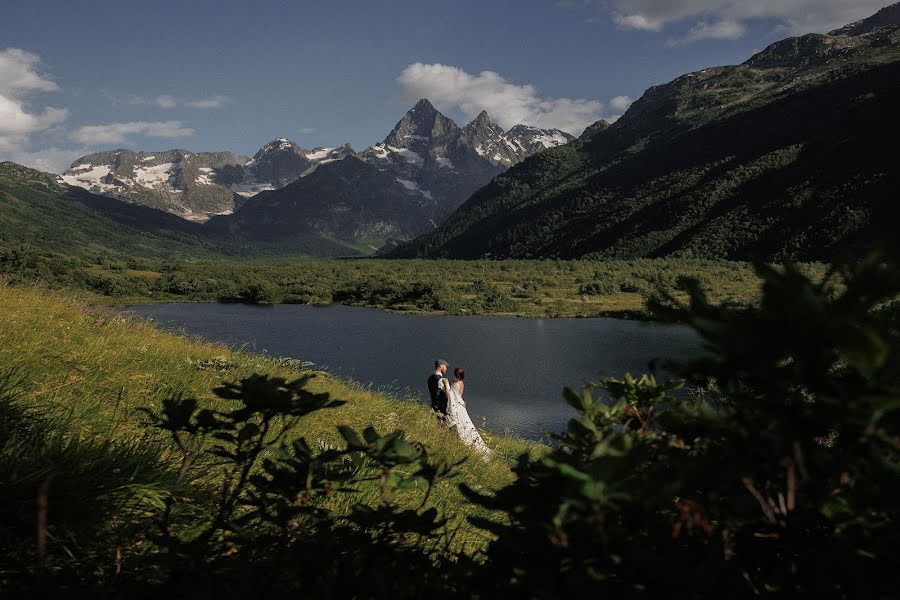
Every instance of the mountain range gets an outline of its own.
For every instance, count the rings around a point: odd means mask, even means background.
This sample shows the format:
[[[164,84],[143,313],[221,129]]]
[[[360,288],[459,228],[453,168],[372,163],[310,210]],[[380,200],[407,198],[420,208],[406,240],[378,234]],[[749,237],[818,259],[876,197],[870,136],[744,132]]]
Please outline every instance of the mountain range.
[[[874,227],[897,220],[897,191],[900,187],[900,110],[900,3],[866,19],[825,35],[813,34],[778,41],[740,65],[704,69],[651,88],[615,123],[592,126],[574,143],[537,154],[508,170],[476,193],[441,226],[394,251],[395,257],[504,258],[628,258],[664,256],[780,260],[826,259],[859,252],[872,243]]]
[[[897,223],[896,191],[900,188],[900,110],[900,8],[900,3],[828,34],[812,34],[778,41],[739,65],[707,68],[648,89],[615,124],[599,120],[576,139],[562,132],[519,126],[503,131],[484,112],[461,129],[424,99],[411,108],[382,142],[358,153],[348,146],[306,150],[286,139],[274,140],[251,157],[227,153],[109,151],[82,157],[60,178],[6,163],[0,171],[0,243],[24,241],[61,248],[71,241],[95,252],[107,227],[137,237],[118,246],[152,249],[153,256],[184,255],[194,243],[199,254],[296,254],[334,256],[389,252],[393,257],[506,258],[628,258],[666,256],[774,260],[815,260],[857,254],[871,245],[876,227]],[[66,235],[54,232],[64,222]]]
[[[435,109],[428,100],[421,100],[400,120],[384,141],[358,153],[348,144],[338,147],[306,150],[285,137],[264,145],[252,158],[228,152],[189,152],[181,149],[153,152],[139,152],[123,149],[91,154],[77,159],[61,178],[64,183],[132,203],[153,207],[197,222],[233,213],[261,193],[284,189],[283,195],[267,195],[260,208],[283,203],[292,207],[299,199],[306,207],[337,214],[362,204],[371,208],[372,222],[361,222],[358,213],[352,222],[329,225],[317,218],[309,226],[329,234],[366,238],[389,235],[403,239],[427,229],[431,221],[442,220],[474,192],[504,170],[543,149],[565,144],[575,138],[567,133],[518,125],[505,132],[483,112],[463,129]],[[342,187],[348,172],[366,171],[366,184],[379,186],[375,190]],[[382,199],[393,207],[408,205],[413,212],[397,220],[371,204]],[[318,168],[352,156],[352,164],[328,169],[308,183],[290,188],[292,184],[316,172]],[[247,214],[239,222],[248,237],[271,236],[271,232],[254,232],[251,223],[267,219]],[[331,203],[308,206],[326,193],[322,190],[338,191],[346,205],[336,206]]]

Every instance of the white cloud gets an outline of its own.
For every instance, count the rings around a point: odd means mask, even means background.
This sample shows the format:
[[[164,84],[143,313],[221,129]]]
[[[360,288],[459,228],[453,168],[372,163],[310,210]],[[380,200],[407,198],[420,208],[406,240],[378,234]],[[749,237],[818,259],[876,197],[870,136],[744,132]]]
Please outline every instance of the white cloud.
[[[693,27],[687,35],[680,39],[680,44],[703,39],[736,39],[744,34],[746,22],[752,20],[773,20],[793,34],[830,31],[843,25],[864,18],[893,3],[895,0],[667,0],[584,0],[584,2],[567,5],[571,8],[590,4],[608,14],[613,22],[621,29],[651,31],[659,32],[671,24],[684,21]]]
[[[687,34],[681,37],[673,38],[667,41],[667,46],[679,46],[688,44],[707,39],[718,40],[735,40],[741,38],[745,34],[746,30],[745,26],[741,23],[734,20],[727,19],[714,22],[700,21],[693,26]]]
[[[58,87],[56,83],[49,79],[39,71],[41,64],[40,57],[33,53],[15,48],[8,48],[0,52],[0,89],[6,95],[20,95],[24,93],[57,91]]]
[[[195,99],[182,99],[169,95],[161,95],[156,97],[154,103],[161,108],[170,109],[180,106],[185,106],[200,109],[214,109],[221,108],[230,101],[230,97],[223,95],[216,95],[205,98]]]
[[[177,99],[170,95],[159,95],[155,100],[155,104],[160,107],[167,109],[176,107],[178,103]]]
[[[76,142],[88,145],[100,145],[121,144],[127,142],[127,136],[134,134],[140,134],[151,137],[168,138],[188,137],[194,134],[194,130],[184,126],[181,121],[160,121],[156,122],[134,121],[135,122],[114,123],[99,125],[83,126],[70,134],[70,139]]]
[[[610,107],[615,110],[623,112],[627,110],[634,101],[633,99],[628,96],[618,96],[611,99],[609,103]]]
[[[306,127],[298,129],[300,130],[297,131],[302,134],[307,135],[312,134],[316,132],[316,128],[312,127]]]
[[[636,30],[657,32],[662,30],[666,22],[659,19],[652,19],[640,14],[622,14],[617,12],[612,14],[612,19],[618,28],[625,30]]]
[[[33,113],[27,112],[23,104],[15,99],[0,94],[0,137],[21,135],[25,135],[44,130],[65,120],[69,112],[65,109],[46,107],[41,113]]]
[[[513,84],[496,72],[486,71],[474,75],[451,65],[414,63],[405,68],[397,78],[405,100],[410,101],[420,98],[427,98],[441,109],[456,108],[462,111],[468,118],[472,118],[484,109],[501,127],[508,128],[520,123],[548,128],[556,128],[576,134],[603,116],[604,103],[589,99],[551,98],[541,96],[535,86]]]
[[[33,108],[31,100],[34,95],[58,90],[58,86],[41,71],[40,56],[14,47],[0,51],[0,160],[13,160],[28,147],[32,135],[45,132],[58,125],[68,117],[68,109],[52,107]]]

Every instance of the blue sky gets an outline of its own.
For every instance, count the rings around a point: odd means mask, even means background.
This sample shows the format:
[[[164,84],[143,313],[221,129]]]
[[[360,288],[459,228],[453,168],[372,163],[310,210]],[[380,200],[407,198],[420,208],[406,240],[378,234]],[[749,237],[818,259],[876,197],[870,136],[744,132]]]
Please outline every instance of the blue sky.
[[[204,0],[29,1],[6,3],[0,23],[0,157],[56,170],[86,151],[123,147],[152,150],[181,147],[195,151],[229,150],[250,155],[272,138],[287,137],[307,148],[349,142],[358,150],[381,140],[418,96],[427,96],[460,125],[484,107],[504,126],[520,121],[575,130],[600,117],[616,117],[649,86],[707,66],[739,63],[771,42],[791,34],[830,28],[867,15],[891,2],[882,0],[789,0],[755,2],[750,6],[729,0],[461,0],[451,2],[388,0],[314,2]]]

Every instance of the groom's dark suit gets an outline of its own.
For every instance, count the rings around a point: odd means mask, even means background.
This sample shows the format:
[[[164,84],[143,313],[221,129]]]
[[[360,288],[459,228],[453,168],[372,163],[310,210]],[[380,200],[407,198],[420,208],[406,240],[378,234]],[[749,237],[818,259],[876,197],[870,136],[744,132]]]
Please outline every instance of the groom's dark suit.
[[[444,391],[440,389],[439,384],[441,377],[438,373],[434,373],[428,378],[427,383],[431,401],[431,406],[434,411],[438,413],[441,417],[446,416],[448,404],[447,396]]]

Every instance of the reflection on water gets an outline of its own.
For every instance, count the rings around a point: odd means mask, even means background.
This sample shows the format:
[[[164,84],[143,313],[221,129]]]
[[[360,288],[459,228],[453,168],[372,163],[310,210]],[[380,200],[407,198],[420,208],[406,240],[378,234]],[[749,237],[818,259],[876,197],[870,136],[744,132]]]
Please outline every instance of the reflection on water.
[[[543,430],[561,431],[574,411],[561,400],[562,387],[574,387],[609,376],[646,372],[650,361],[657,358],[680,358],[696,354],[699,344],[696,335],[686,328],[612,319],[537,319],[428,315],[399,315],[366,308],[340,306],[316,307],[301,305],[252,306],[235,304],[162,304],[127,307],[133,312],[155,319],[159,326],[257,352],[305,360],[338,375],[403,395],[413,394],[425,402],[427,394],[425,383],[437,356],[466,369],[466,400],[473,422],[495,432],[509,431],[527,437],[540,438]]]

